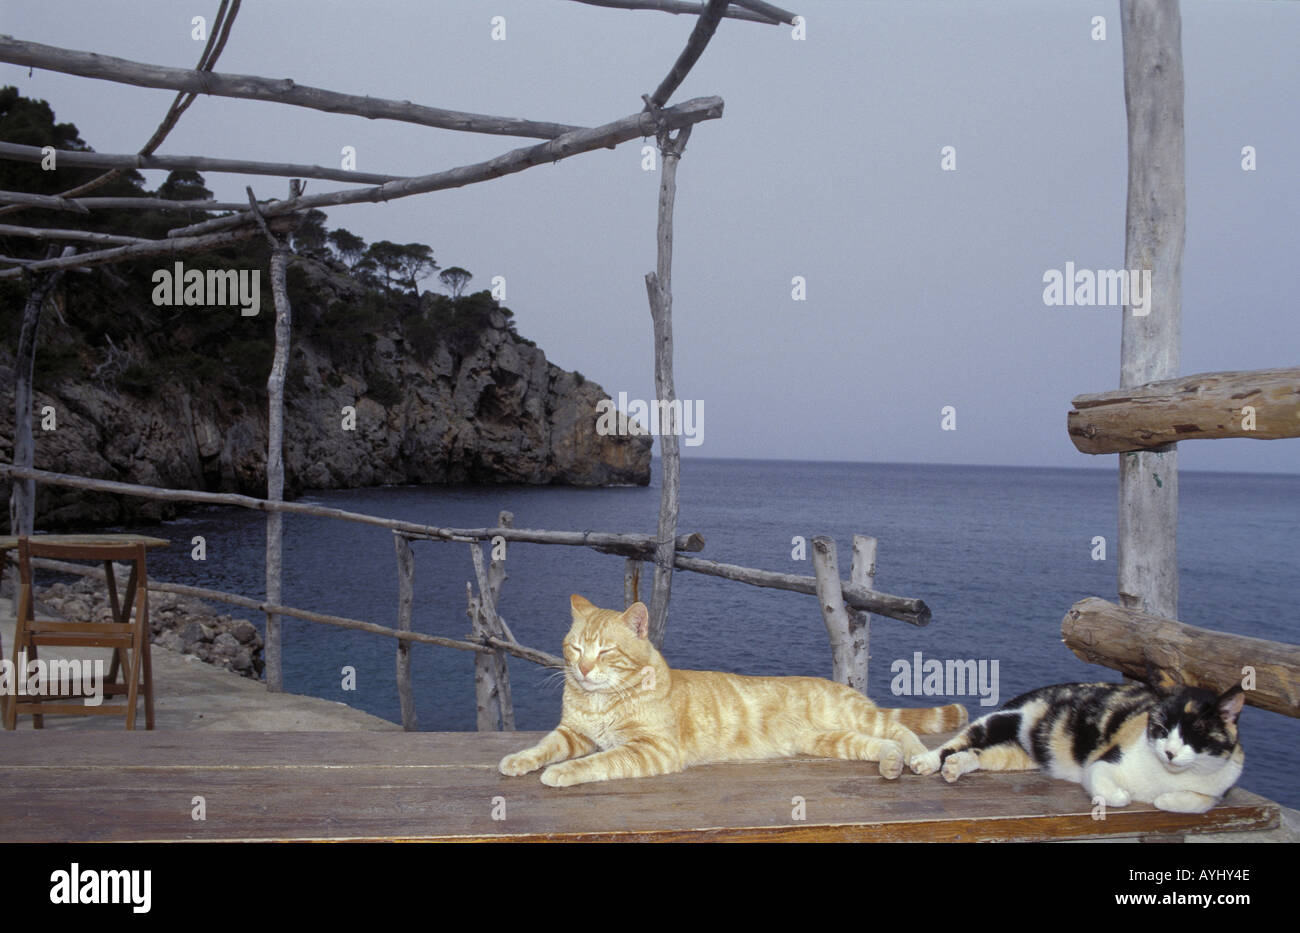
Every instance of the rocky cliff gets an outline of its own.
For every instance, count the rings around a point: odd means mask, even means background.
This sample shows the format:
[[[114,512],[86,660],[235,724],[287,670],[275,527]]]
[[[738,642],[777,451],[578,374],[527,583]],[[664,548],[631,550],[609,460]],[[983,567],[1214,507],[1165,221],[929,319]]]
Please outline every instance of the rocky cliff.
[[[482,292],[473,306],[457,306],[444,296],[404,297],[406,323],[342,333],[330,320],[363,300],[365,289],[327,264],[295,259],[291,281],[295,331],[286,392],[285,431],[286,493],[291,496],[306,488],[340,488],[388,484],[503,483],[591,485],[649,483],[651,437],[597,435],[596,404],[607,396],[600,386],[548,362],[542,350],[515,333],[508,312],[489,303]],[[121,337],[94,351],[89,337],[56,333],[52,341],[84,339],[87,346],[63,347],[61,360],[74,353],[79,365],[55,379],[36,373],[35,466],[49,470],[158,486],[265,495],[267,416],[263,385],[243,385],[162,366],[140,356],[143,339],[132,344],[134,356],[115,367],[103,364],[127,343]],[[171,504],[90,494],[38,485],[38,527],[45,529],[85,523],[114,523],[171,515]],[[0,347],[0,459],[12,462],[13,402],[13,347]],[[431,323],[431,302],[442,309],[460,307],[458,323],[447,336]],[[42,407],[54,408],[55,429],[42,431]],[[273,317],[268,287],[262,318]],[[47,308],[43,329],[55,328]],[[201,342],[186,352],[205,352]]]

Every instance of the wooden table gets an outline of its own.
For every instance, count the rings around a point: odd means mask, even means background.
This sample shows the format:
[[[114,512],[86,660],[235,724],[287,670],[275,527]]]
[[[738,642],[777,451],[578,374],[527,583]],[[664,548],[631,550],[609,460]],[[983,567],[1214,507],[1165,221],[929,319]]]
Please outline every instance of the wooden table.
[[[950,786],[937,775],[880,779],[875,764],[805,759],[700,766],[675,775],[549,789],[533,775],[506,778],[495,770],[501,756],[534,743],[542,733],[170,733],[130,732],[0,733],[0,841],[301,840],[943,841],[1040,840],[1110,836],[1175,836],[1187,833],[1274,828],[1281,818],[1278,805],[1238,788],[1207,815],[1170,814],[1141,804],[1109,811],[1104,821],[1092,820],[1090,801],[1079,786],[1032,773],[975,773]],[[191,819],[195,795],[204,797],[205,821]],[[795,797],[803,797],[806,820],[794,819]]]

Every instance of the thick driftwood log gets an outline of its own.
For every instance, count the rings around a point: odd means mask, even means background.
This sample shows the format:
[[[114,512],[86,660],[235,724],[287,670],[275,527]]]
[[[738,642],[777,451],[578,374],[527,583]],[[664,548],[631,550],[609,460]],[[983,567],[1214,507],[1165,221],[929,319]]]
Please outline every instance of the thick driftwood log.
[[[1180,363],[1181,315],[1181,268],[1185,235],[1184,96],[1179,4],[1158,0],[1121,0],[1125,100],[1128,131],[1128,175],[1125,268],[1150,275],[1149,303],[1143,315],[1134,314],[1131,305],[1123,308],[1121,350],[1121,388],[1176,377]],[[1117,567],[1119,598],[1124,605],[1169,617],[1178,616],[1177,522],[1178,502],[1178,462],[1176,445],[1161,450],[1120,454]]]
[[[683,556],[679,554],[675,559],[675,568],[732,580],[762,587],[775,588],[812,595],[817,594],[816,577],[768,571]],[[845,606],[868,611],[919,626],[928,625],[931,620],[931,611],[923,600],[885,594],[850,583],[841,585]]]
[[[382,184],[408,177],[352,171],[312,165],[214,158],[199,156],[164,156],[56,150],[56,165],[101,168],[116,168],[173,170],[188,169],[200,172],[227,172],[247,174],[299,177],[360,183]],[[0,158],[18,161],[38,163],[44,159],[43,148],[0,141]]]
[[[1073,605],[1062,621],[1062,635],[1067,647],[1085,662],[1103,665],[1138,679],[1147,680],[1147,664],[1170,673],[1177,681],[1222,692],[1247,677],[1246,667],[1254,670],[1254,689],[1246,689],[1246,703],[1297,718],[1300,714],[1300,646],[1208,630],[1120,606],[1092,596]]]
[[[398,631],[412,632],[414,588],[414,559],[408,540],[399,534],[393,534],[398,575]],[[418,731],[418,720],[414,700],[411,677],[410,643],[399,639],[396,658],[396,682],[399,699],[404,731]]]
[[[573,125],[477,114],[429,107],[401,101],[348,94],[297,84],[289,79],[271,79],[258,76],[180,69],[14,39],[9,36],[0,36],[0,61],[79,76],[144,87],[172,89],[198,94],[274,102],[334,113],[345,113],[373,119],[387,119],[434,127],[481,133],[551,139],[576,129]]]
[[[1080,452],[1096,454],[1155,448],[1179,440],[1239,437],[1274,439],[1300,436],[1300,368],[1194,374],[1114,391],[1076,396],[1067,420],[1070,438]]]

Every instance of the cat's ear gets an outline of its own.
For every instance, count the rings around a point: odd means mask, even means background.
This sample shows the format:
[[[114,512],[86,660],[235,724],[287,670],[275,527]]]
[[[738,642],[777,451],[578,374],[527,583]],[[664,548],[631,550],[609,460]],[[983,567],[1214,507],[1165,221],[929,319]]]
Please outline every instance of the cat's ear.
[[[585,616],[596,607],[586,599],[578,594],[571,594],[571,607],[575,617]]]
[[[644,603],[636,602],[625,611],[622,617],[624,621],[640,640],[648,637],[649,617],[648,609]]]
[[[1182,684],[1172,673],[1165,669],[1155,667],[1148,659],[1146,663],[1147,681],[1150,686],[1160,692],[1171,693],[1178,689]]]
[[[1239,682],[1219,697],[1217,701],[1219,713],[1225,724],[1234,726],[1244,706],[1245,695],[1242,687]]]

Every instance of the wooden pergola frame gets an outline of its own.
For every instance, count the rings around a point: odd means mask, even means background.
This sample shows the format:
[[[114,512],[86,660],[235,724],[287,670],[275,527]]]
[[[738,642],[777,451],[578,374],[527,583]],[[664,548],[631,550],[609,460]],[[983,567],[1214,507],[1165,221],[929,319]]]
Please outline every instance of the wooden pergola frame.
[[[298,85],[290,80],[213,72],[240,4],[238,0],[222,0],[209,40],[195,69],[177,69],[0,36],[0,61],[118,83],[177,90],[178,95],[155,134],[136,155],[57,151],[62,164],[111,169],[91,182],[55,196],[0,191],[0,215],[24,209],[52,209],[86,214],[95,209],[127,209],[235,211],[226,216],[173,229],[157,240],[103,233],[5,225],[0,233],[54,241],[90,243],[109,247],[79,254],[71,246],[37,261],[0,258],[0,278],[24,277],[31,283],[23,317],[16,378],[14,468],[33,468],[31,405],[35,336],[43,303],[64,270],[206,249],[262,234],[271,246],[271,277],[276,315],[274,359],[269,380],[268,502],[283,501],[283,390],[289,347],[291,311],[284,282],[289,248],[285,234],[306,209],[382,201],[477,183],[641,137],[655,135],[661,155],[657,261],[645,280],[653,322],[656,390],[667,411],[676,397],[672,365],[671,292],[672,225],[676,169],[694,124],[722,116],[720,97],[695,98],[669,107],[669,100],[704,51],[723,17],[772,25],[798,22],[797,16],[761,0],[576,0],[597,6],[696,15],[696,23],[680,56],[638,112],[596,127],[461,112]],[[253,99],[468,132],[531,137],[544,140],[481,162],[414,177],[355,173],[289,163],[267,163],[197,156],[154,156],[155,150],[197,94]],[[287,199],[258,201],[249,187],[249,204],[145,198],[81,198],[123,169],[174,168],[294,177]],[[659,645],[664,636],[676,551],[680,469],[675,424],[661,431],[662,490],[654,555],[655,573],[650,603],[652,639]],[[266,604],[280,605],[281,511],[268,512]],[[15,534],[31,534],[34,520],[34,482],[16,477],[10,508],[11,527]],[[268,612],[265,646],[268,690],[281,691],[279,616]],[[362,181],[366,186],[304,196],[298,178]],[[38,162],[46,153],[34,147],[2,144],[0,158]]]

